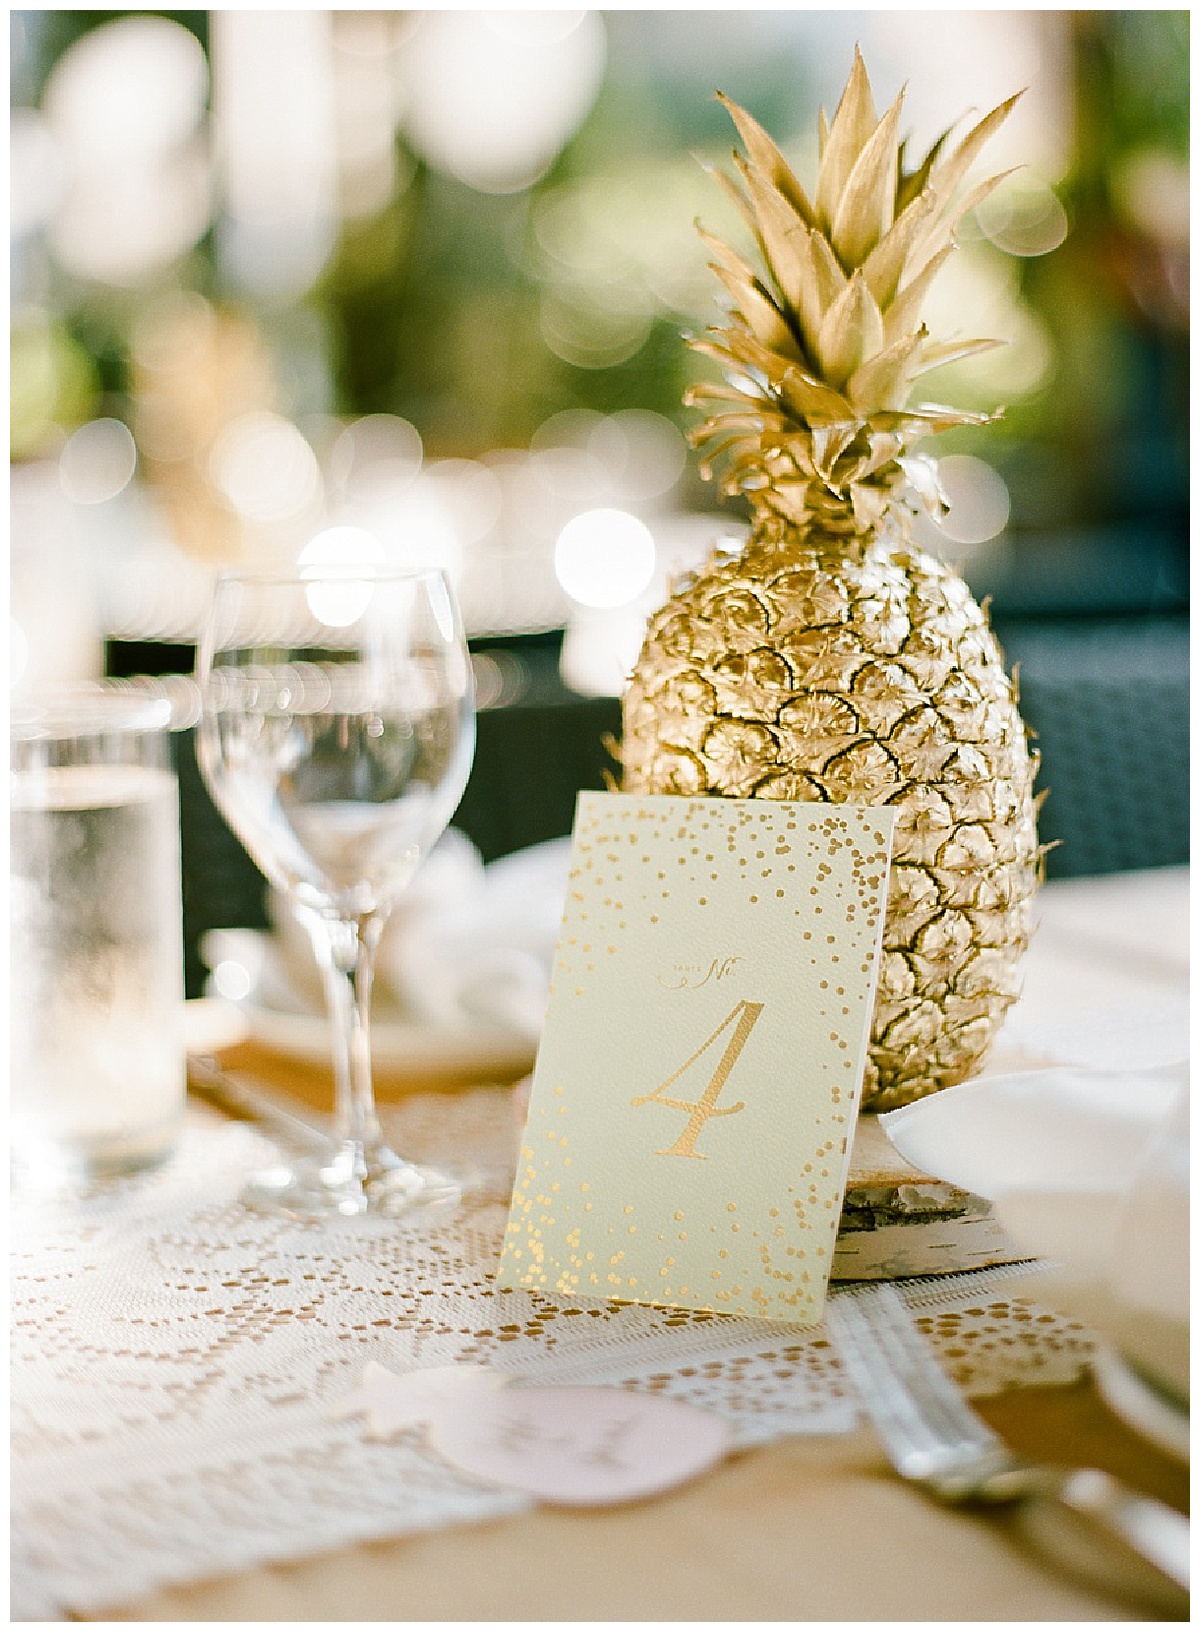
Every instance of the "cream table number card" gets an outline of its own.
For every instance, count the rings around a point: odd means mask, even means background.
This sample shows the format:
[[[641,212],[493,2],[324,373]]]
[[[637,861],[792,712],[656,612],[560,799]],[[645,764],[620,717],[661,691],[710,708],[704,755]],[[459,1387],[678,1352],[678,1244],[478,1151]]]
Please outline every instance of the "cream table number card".
[[[574,1299],[613,1298],[809,1324],[821,1319],[859,1101],[878,967],[892,827],[887,808],[584,792],[579,798],[566,903],[498,1277],[499,1286],[537,1289]]]

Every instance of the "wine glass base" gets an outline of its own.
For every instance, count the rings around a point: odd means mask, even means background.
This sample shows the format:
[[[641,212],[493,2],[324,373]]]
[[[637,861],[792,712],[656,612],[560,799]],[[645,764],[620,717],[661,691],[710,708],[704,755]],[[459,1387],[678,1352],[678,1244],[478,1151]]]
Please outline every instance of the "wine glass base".
[[[315,1157],[253,1176],[242,1191],[242,1202],[255,1209],[300,1220],[325,1220],[371,1216],[431,1223],[452,1211],[462,1196],[457,1182],[436,1170],[404,1161],[388,1151],[367,1163],[350,1165],[336,1156],[327,1162]]]

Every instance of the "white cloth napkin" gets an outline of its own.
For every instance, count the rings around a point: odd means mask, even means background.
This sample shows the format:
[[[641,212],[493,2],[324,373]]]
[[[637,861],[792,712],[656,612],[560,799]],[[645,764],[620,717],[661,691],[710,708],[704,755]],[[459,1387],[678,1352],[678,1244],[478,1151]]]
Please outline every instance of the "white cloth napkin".
[[[466,1031],[487,1025],[535,1041],[540,1033],[566,886],[570,839],[550,840],[484,866],[476,847],[459,831],[451,828],[440,840],[387,922],[377,957],[376,996],[391,1016],[438,1031]],[[309,938],[280,893],[268,894],[271,933],[223,930],[208,934],[201,951],[212,969],[227,961],[244,971],[244,995],[252,1003],[286,1011],[324,1013],[321,979]]]
[[[513,853],[484,867],[469,840],[452,829],[432,854],[411,895],[392,916],[379,951],[378,975],[404,1007],[430,1026],[463,1026],[482,1021],[500,1024],[534,1040],[540,1035],[565,894],[570,852],[570,838],[554,840]]]
[[[881,1116],[879,1121],[902,1156],[922,1170],[991,1200],[998,1223],[1019,1246],[1053,1264],[1051,1280],[1040,1278],[1038,1296],[1081,1316],[1144,1372],[1185,1400],[1188,1396],[1189,1211],[1188,1065],[1180,1062],[1138,1070],[1060,1067],[972,1081]]]

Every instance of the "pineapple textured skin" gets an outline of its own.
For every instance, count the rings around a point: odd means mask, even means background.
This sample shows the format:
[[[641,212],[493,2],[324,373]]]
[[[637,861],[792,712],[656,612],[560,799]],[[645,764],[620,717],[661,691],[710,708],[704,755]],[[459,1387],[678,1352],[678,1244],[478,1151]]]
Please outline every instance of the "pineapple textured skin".
[[[654,615],[624,703],[624,786],[627,791],[892,805],[897,816],[880,975],[863,1096],[863,1110],[887,1110],[967,1078],[978,1068],[1018,987],[1039,871],[1033,784],[1036,766],[995,638],[961,578],[890,530],[855,549],[788,528],[777,536],[752,541],[740,557],[715,559]]]

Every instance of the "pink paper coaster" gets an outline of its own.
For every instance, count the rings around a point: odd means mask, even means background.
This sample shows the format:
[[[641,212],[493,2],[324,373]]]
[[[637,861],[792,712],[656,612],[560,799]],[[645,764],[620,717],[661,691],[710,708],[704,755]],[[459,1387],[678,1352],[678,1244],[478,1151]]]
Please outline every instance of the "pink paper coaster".
[[[605,1505],[659,1494],[713,1466],[727,1451],[731,1436],[727,1422],[712,1413],[670,1398],[599,1387],[513,1387],[462,1392],[451,1410],[432,1414],[428,1431],[433,1447],[458,1469],[487,1482],[524,1492],[545,1501],[570,1505]]]

